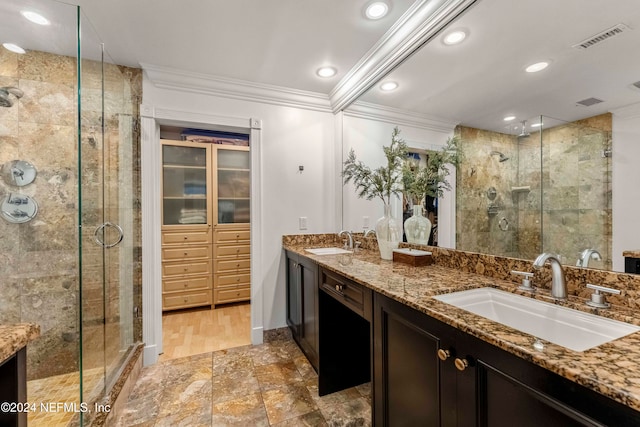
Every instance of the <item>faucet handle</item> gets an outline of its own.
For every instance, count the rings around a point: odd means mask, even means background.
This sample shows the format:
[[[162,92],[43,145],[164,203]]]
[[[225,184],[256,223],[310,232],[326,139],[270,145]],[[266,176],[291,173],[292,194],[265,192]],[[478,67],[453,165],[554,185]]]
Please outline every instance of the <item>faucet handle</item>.
[[[602,286],[587,283],[586,287],[595,291],[591,296],[591,300],[586,302],[587,305],[592,307],[599,308],[609,308],[610,304],[605,301],[605,295],[601,294],[601,292],[620,295],[622,291],[615,289]]]
[[[535,292],[535,287],[533,287],[531,283],[531,279],[534,275],[534,273],[513,270],[512,269],[511,274],[518,275],[522,276],[522,284],[517,289],[529,292]]]

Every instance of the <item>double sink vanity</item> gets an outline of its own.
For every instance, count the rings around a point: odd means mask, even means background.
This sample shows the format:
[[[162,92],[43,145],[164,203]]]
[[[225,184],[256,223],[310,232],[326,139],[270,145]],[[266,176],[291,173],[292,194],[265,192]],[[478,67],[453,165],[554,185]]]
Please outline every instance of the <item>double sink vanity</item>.
[[[508,270],[532,270],[531,263],[520,260],[489,258],[482,260],[475,254],[434,248],[434,264],[421,267],[381,260],[373,242],[363,238],[363,249],[353,253],[336,248],[336,235],[284,236],[283,243],[287,260],[287,320],[296,341],[318,373],[319,393],[323,395],[371,381],[373,426],[413,425],[436,426],[640,426],[640,318],[630,309],[616,305],[607,309],[589,308],[585,299],[575,296],[575,284],[571,283],[569,298],[562,302],[553,299],[545,288],[530,292],[520,290]],[[535,279],[546,278],[546,266]]]

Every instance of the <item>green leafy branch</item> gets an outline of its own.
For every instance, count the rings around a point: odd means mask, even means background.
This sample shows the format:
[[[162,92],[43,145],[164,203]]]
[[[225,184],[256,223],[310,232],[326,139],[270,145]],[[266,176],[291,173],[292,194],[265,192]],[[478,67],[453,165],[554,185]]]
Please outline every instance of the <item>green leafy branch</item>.
[[[382,147],[386,158],[387,164],[372,170],[361,161],[357,160],[354,150],[352,148],[345,162],[342,174],[344,185],[352,181],[355,186],[358,197],[370,200],[374,198],[379,198],[386,204],[389,204],[391,195],[399,196],[403,189],[403,166],[408,151],[406,143],[398,137],[400,130],[396,126],[392,132],[391,145]]]
[[[404,190],[406,194],[415,200],[420,201],[424,196],[440,197],[447,191],[451,191],[451,186],[447,179],[450,174],[447,165],[459,166],[463,157],[460,147],[458,136],[447,138],[446,144],[441,150],[429,153],[426,166],[422,167],[411,167],[406,161],[402,169]]]

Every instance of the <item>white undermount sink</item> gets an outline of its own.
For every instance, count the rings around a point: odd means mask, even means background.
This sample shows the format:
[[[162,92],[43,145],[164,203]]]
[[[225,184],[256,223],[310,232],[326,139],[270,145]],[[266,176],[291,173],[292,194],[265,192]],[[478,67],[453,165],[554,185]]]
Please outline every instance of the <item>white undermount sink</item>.
[[[339,254],[352,253],[349,251],[341,248],[333,247],[325,247],[323,248],[305,248],[305,251],[309,252],[315,255],[334,255]]]
[[[636,332],[640,331],[640,327],[548,303],[491,288],[482,288],[441,295],[433,298],[542,339],[579,352],[587,350]]]

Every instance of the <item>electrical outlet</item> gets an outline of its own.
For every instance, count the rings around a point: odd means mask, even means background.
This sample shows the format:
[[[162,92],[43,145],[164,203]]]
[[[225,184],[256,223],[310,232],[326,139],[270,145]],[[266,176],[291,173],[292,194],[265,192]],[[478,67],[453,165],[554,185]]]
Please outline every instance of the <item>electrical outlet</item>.
[[[370,220],[369,216],[363,216],[363,229],[368,229],[370,226]]]
[[[306,230],[307,228],[307,217],[299,217],[299,229],[302,230]]]

